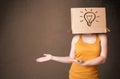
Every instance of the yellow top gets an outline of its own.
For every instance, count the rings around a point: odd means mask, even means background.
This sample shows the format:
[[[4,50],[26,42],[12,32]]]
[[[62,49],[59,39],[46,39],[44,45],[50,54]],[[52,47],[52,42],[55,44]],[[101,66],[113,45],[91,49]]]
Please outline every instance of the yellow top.
[[[100,40],[98,34],[96,37],[96,41],[95,42],[91,44],[87,43],[82,40],[82,36],[80,34],[80,37],[77,43],[76,42],[76,47],[75,51],[76,49],[75,55],[75,59],[80,60],[86,61],[89,60],[93,59],[99,56],[100,54]],[[98,67],[96,66],[82,66],[76,63],[72,63],[72,65],[69,72],[69,79],[98,79]]]

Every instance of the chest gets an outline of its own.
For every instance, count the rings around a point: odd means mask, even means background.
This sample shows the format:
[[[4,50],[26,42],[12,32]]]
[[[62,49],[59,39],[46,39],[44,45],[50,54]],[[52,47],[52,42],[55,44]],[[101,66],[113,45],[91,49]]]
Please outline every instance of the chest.
[[[89,44],[84,42],[80,40],[76,43],[76,54],[83,54],[90,55],[88,54],[93,55],[97,54],[98,55],[99,54],[101,49],[100,44],[100,42],[98,41],[94,42],[96,43]]]

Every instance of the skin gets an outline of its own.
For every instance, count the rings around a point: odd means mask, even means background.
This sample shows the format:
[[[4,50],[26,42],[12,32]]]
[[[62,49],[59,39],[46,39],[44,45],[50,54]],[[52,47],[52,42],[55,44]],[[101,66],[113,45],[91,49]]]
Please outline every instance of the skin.
[[[56,56],[54,56],[50,54],[42,54],[45,56],[37,58],[36,61],[39,62],[45,62],[51,60],[63,63],[73,63],[74,62],[80,64],[78,65],[86,66],[90,66],[97,65],[105,63],[105,62],[107,58],[107,38],[106,34],[99,34],[99,37],[101,42],[100,46],[101,44],[101,49],[100,56],[95,58],[91,60],[85,61],[81,60],[77,60],[73,59],[75,58],[75,45],[76,43],[79,39],[79,35],[74,36],[71,43],[71,48],[69,56],[62,57]],[[96,35],[94,34],[83,34],[82,37],[83,41],[87,43],[94,43],[96,40]]]

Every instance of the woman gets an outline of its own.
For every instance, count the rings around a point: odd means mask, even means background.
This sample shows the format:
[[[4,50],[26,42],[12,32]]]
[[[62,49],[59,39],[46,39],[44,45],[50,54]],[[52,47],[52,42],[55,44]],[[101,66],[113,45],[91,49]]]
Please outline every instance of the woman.
[[[45,62],[51,60],[52,60],[64,63],[72,63],[69,73],[69,79],[98,79],[98,65],[102,64],[106,61],[107,55],[107,38],[106,34],[84,34],[80,35],[77,35],[73,37],[71,44],[71,50],[69,56],[63,57],[54,56],[50,54],[44,54],[44,57],[37,58],[36,61],[39,62]]]

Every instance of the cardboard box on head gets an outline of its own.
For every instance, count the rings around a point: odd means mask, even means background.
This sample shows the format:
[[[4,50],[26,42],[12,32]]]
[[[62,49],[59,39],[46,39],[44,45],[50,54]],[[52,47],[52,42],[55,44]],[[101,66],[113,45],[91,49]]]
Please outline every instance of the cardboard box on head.
[[[93,7],[89,7],[91,8],[71,8],[71,22],[72,32],[73,34],[77,34],[92,33],[106,33],[107,32],[106,27],[106,13],[105,8],[101,7],[98,8],[97,6],[97,8]]]

